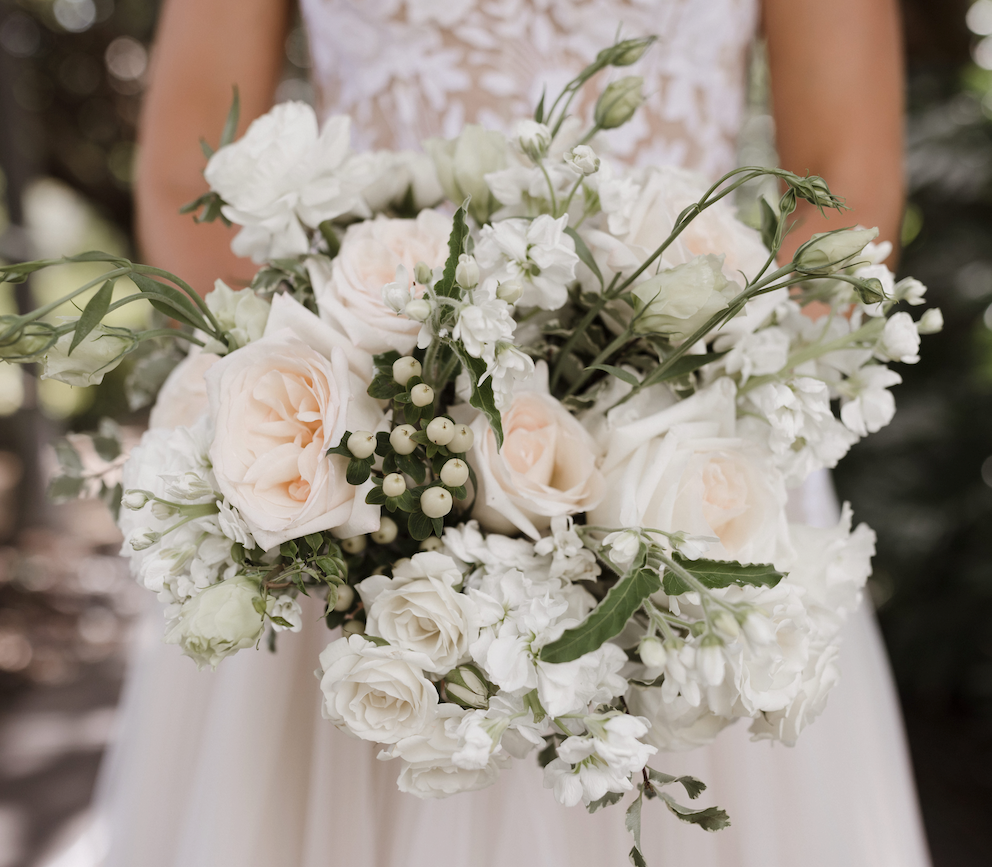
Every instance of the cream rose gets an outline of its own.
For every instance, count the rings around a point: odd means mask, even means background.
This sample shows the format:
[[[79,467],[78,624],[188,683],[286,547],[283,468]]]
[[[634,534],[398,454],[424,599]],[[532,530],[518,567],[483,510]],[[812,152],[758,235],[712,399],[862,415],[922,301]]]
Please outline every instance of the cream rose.
[[[519,530],[536,540],[550,526],[551,518],[590,511],[604,496],[604,477],[597,467],[600,450],[588,432],[555,398],[542,391],[518,391],[502,417],[504,440],[502,449],[498,451],[495,437],[484,416],[478,414],[471,424],[475,439],[469,462],[476,472],[479,485],[473,515],[489,532],[512,533]]]
[[[357,586],[368,613],[366,633],[384,638],[398,647],[425,654],[432,662],[427,671],[447,673],[467,656],[469,646],[479,635],[479,616],[476,604],[467,596],[453,589],[464,580],[461,571],[450,557],[434,552],[422,552],[394,568],[392,580],[382,575],[370,576]]]
[[[414,220],[379,217],[373,220],[355,223],[346,230],[338,256],[331,262],[318,258],[310,260],[309,270],[321,318],[346,334],[356,346],[371,353],[379,353],[394,349],[406,355],[414,348],[422,323],[396,313],[384,302],[382,292],[384,286],[395,281],[398,265],[404,266],[411,280],[417,263],[422,261],[432,268],[444,264],[448,254],[447,244],[451,229],[451,219],[435,211],[425,210]]]
[[[609,448],[603,466],[607,493],[599,505],[589,510],[589,522],[614,528],[645,527],[717,537],[720,543],[710,548],[706,556],[750,562],[791,563],[792,553],[784,510],[786,494],[782,475],[774,468],[769,455],[735,436],[735,387],[728,379],[720,379],[712,386],[664,410],[606,429],[603,437]]]
[[[159,391],[158,397],[149,417],[149,428],[172,428],[180,426],[191,427],[207,409],[208,403],[205,379],[206,371],[221,358],[217,355],[203,351],[194,345],[188,355],[172,370]]]
[[[430,662],[424,655],[389,646],[379,646],[357,634],[331,642],[320,655],[320,687],[323,694],[322,712],[324,717],[347,732],[361,739],[390,744],[411,736],[418,735],[431,723],[437,713],[438,695],[434,685],[423,676],[423,668]]]
[[[314,348],[313,341],[303,341],[291,327],[270,331],[273,321],[291,322],[292,315],[271,318],[264,337],[221,359],[206,374],[210,411],[215,427],[209,454],[220,490],[243,517],[258,545],[267,549],[308,533],[330,530],[343,537],[369,532],[379,528],[379,508],[364,503],[369,484],[354,487],[345,480],[347,457],[325,455],[328,449],[338,444],[345,430],[375,430],[383,420],[381,409],[365,392],[368,382],[351,371],[344,351],[333,344],[326,356]],[[299,304],[304,326],[309,315]]]

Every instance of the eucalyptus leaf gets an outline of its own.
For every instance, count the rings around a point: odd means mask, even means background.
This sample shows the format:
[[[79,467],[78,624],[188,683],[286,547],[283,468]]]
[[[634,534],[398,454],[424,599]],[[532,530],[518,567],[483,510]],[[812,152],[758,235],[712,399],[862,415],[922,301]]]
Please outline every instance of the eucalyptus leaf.
[[[709,589],[721,589],[735,584],[741,586],[747,585],[773,587],[785,576],[770,564],[742,564],[736,561],[722,561],[702,559],[692,560],[674,554],[673,559],[676,564],[692,575]],[[693,589],[676,573],[670,569],[665,572],[663,582],[664,592],[670,596],[678,596]]]
[[[76,347],[85,339],[102,320],[109,309],[113,296],[114,280],[108,280],[101,287],[90,299],[84,308],[77,322],[74,334],[67,354],[71,356]]]
[[[661,589],[662,583],[657,571],[650,568],[640,568],[627,573],[611,588],[605,597],[583,622],[571,629],[566,630],[560,638],[540,650],[540,660],[550,663],[563,663],[572,661],[598,648],[607,641],[620,633],[632,616],[649,596]]]

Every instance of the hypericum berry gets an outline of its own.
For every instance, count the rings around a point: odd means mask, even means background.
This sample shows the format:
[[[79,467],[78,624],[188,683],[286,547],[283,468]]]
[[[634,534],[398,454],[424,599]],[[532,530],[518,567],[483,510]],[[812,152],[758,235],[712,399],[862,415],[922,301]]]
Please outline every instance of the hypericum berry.
[[[365,625],[363,621],[353,619],[345,622],[342,627],[342,633],[343,637],[349,637],[352,635],[363,635],[365,632]]]
[[[435,536],[431,536],[420,543],[420,550],[427,552],[436,552],[441,550],[444,546],[443,540]]]
[[[397,426],[390,434],[390,444],[396,453],[402,455],[409,455],[416,449],[417,443],[412,440],[412,436],[418,431],[413,426],[408,424]]]
[[[474,433],[466,424],[459,424],[455,426],[453,435],[447,446],[450,452],[460,454],[466,452],[471,448],[474,442]]]
[[[414,386],[411,390],[411,402],[418,407],[423,407],[432,403],[434,399],[435,393],[432,387],[424,383],[421,383]]]
[[[450,443],[454,436],[455,432],[455,424],[451,419],[442,416],[434,419],[429,423],[426,429],[427,436],[430,441],[436,445],[445,446]]]
[[[394,362],[392,368],[393,379],[401,386],[405,386],[410,379],[416,376],[420,376],[422,372],[422,367],[419,361],[411,356],[403,356]]]
[[[441,469],[440,474],[441,481],[448,487],[459,487],[465,484],[469,477],[468,465],[460,459],[455,458],[447,461]]]
[[[341,585],[337,587],[337,595],[333,610],[338,612],[348,610],[351,606],[354,600],[355,593],[353,589],[350,585]]]
[[[413,299],[404,306],[403,311],[404,315],[411,319],[419,322],[423,322],[431,315],[432,309],[431,305],[426,299]]]
[[[406,491],[407,487],[405,480],[401,474],[397,473],[390,473],[384,477],[382,487],[383,493],[388,497],[399,497]]]
[[[365,459],[369,457],[374,453],[377,441],[375,435],[371,432],[362,430],[352,433],[348,440],[347,446],[352,455],[358,459]]]
[[[451,510],[453,505],[453,501],[450,493],[442,487],[433,487],[425,490],[421,497],[420,503],[421,509],[426,516],[430,518],[441,518],[447,515]]]
[[[372,540],[378,544],[388,544],[395,540],[398,534],[398,527],[394,520],[385,515],[380,518],[380,529],[371,533]]]
[[[348,554],[358,554],[365,550],[367,543],[365,535],[360,535],[341,540],[340,546],[343,551]]]

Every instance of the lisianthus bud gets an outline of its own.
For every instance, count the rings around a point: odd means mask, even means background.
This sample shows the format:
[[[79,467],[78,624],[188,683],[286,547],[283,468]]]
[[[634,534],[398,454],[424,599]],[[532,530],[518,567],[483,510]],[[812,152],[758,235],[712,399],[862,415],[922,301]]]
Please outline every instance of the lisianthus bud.
[[[601,162],[599,157],[592,148],[586,145],[577,145],[564,154],[564,161],[571,166],[584,175],[590,175],[595,173],[599,170]]]
[[[941,309],[936,307],[926,310],[917,324],[918,333],[922,335],[938,333],[943,329],[944,322]]]
[[[363,552],[367,546],[367,538],[363,535],[356,536],[341,540],[339,544],[342,550],[347,554],[353,555]]]
[[[449,672],[444,679],[446,697],[465,708],[483,709],[488,708],[490,692],[485,679],[477,668],[472,665],[462,665]]]
[[[347,611],[351,606],[354,600],[355,594],[355,590],[349,585],[345,584],[336,586],[336,599],[335,603],[332,607],[335,612]]]
[[[854,288],[858,295],[859,299],[862,303],[867,305],[876,304],[886,300],[884,288],[880,280],[876,278],[867,278],[856,283]]]
[[[431,487],[424,491],[421,497],[420,503],[421,509],[426,516],[430,518],[440,518],[446,516],[451,510],[453,503],[451,495],[447,490],[442,487]]]
[[[157,543],[161,538],[161,534],[148,528],[140,528],[131,535],[130,542],[132,549],[136,551],[144,550]]]
[[[455,426],[453,421],[446,417],[440,416],[430,421],[426,429],[426,433],[429,440],[436,445],[445,446],[449,444],[454,437],[455,431]]]
[[[151,495],[144,491],[136,489],[130,489],[124,493],[121,503],[127,509],[136,511],[142,509],[151,499]]]
[[[428,264],[422,261],[418,261],[415,266],[414,274],[416,283],[423,285],[428,285],[432,279],[433,275],[432,270]]]
[[[383,514],[380,519],[380,528],[376,531],[372,532],[371,537],[374,542],[378,544],[388,544],[395,540],[398,534],[398,527],[393,519]]]
[[[412,438],[417,431],[412,425],[406,424],[396,427],[390,434],[389,442],[391,446],[396,453],[402,455],[408,455],[415,451],[417,444]]]
[[[870,229],[843,229],[827,233],[814,234],[811,239],[798,249],[794,257],[795,267],[801,272],[813,274],[828,274],[851,265],[850,259],[862,251],[866,245],[878,236],[878,228]]]
[[[419,361],[411,356],[403,356],[394,362],[392,368],[393,379],[401,386],[405,386],[410,379],[414,377],[422,375],[422,367]]]
[[[656,40],[655,35],[641,38],[624,40],[599,52],[596,59],[617,67],[628,66],[638,61],[647,49]]]
[[[654,669],[660,669],[664,667],[667,660],[668,655],[663,643],[657,637],[645,637],[639,644],[638,650],[642,663],[649,668]]]
[[[552,139],[551,132],[545,124],[536,122],[532,120],[524,120],[519,123],[516,130],[517,140],[522,151],[534,162],[538,162],[546,156]]]
[[[447,445],[449,451],[456,454],[461,454],[468,451],[474,443],[474,434],[470,427],[464,424],[455,425],[453,436]]]
[[[520,299],[524,292],[524,287],[522,281],[517,278],[511,278],[500,283],[497,288],[497,298],[511,305],[516,304]]]
[[[20,316],[9,315],[0,317],[0,359],[26,359],[37,355],[46,349],[53,338],[54,330],[52,326],[43,322],[35,322],[22,325]]]
[[[609,84],[596,103],[594,114],[594,122],[602,129],[618,128],[630,120],[636,110],[643,102],[642,88],[643,78],[639,76],[627,76]]]
[[[469,477],[468,467],[466,463],[458,458],[454,458],[447,461],[441,469],[440,476],[442,482],[449,487],[459,487],[465,484]]]
[[[133,349],[137,342],[135,335],[127,329],[98,325],[75,347],[70,356],[69,351],[73,337],[73,331],[64,335],[45,353],[43,379],[56,379],[69,385],[82,387],[100,384],[105,374],[117,367],[126,355]]]
[[[420,383],[413,387],[410,392],[411,398],[411,402],[418,407],[423,407],[432,403],[434,399],[435,395],[433,388],[425,383]]]
[[[377,443],[376,437],[372,432],[363,430],[352,433],[348,439],[347,448],[355,458],[364,460],[372,456],[375,450]]]
[[[383,493],[388,497],[399,497],[406,491],[407,487],[406,483],[402,475],[398,473],[390,473],[384,477],[382,487]]]
[[[473,256],[466,254],[461,254],[456,267],[455,278],[458,285],[466,289],[471,289],[478,285],[480,273],[478,264]]]
[[[403,309],[403,314],[409,318],[421,322],[425,321],[431,314],[432,309],[430,302],[425,299],[421,298],[411,300]]]

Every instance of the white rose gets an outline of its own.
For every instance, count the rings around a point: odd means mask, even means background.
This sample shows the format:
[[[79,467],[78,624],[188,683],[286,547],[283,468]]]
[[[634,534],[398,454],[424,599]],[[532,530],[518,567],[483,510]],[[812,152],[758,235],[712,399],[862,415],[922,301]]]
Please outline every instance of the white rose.
[[[323,694],[322,712],[324,717],[343,730],[361,739],[385,743],[395,743],[401,739],[420,734],[433,721],[438,709],[438,694],[433,684],[423,676],[423,667],[430,661],[422,655],[390,646],[379,646],[357,634],[331,642],[320,655],[320,687]]]
[[[219,360],[220,356],[203,351],[194,345],[187,356],[172,370],[159,391],[156,402],[150,413],[149,428],[172,428],[180,426],[191,427],[207,409],[208,403],[205,378],[205,372]]]
[[[116,368],[137,343],[132,333],[126,329],[109,327],[99,324],[69,354],[74,332],[65,333],[45,354],[41,379],[55,379],[71,386],[82,387],[101,384],[106,373]]]
[[[576,514],[588,511],[599,503],[604,493],[604,479],[596,465],[600,451],[587,431],[554,397],[537,391],[518,391],[502,417],[504,440],[502,449],[497,451],[496,441],[485,417],[479,414],[471,424],[475,439],[469,462],[476,470],[479,486],[473,515],[488,531],[508,533],[521,531],[536,540],[550,526],[552,517]]]
[[[262,616],[254,607],[255,600],[260,599],[258,584],[244,576],[237,576],[208,587],[182,605],[179,618],[173,622],[165,637],[165,642],[181,645],[183,652],[195,661],[199,669],[214,668],[225,657],[255,644],[262,634],[264,623]]]
[[[420,323],[391,309],[383,299],[383,287],[395,281],[398,266],[403,266],[408,275],[413,275],[416,263],[422,261],[432,268],[443,265],[447,257],[451,220],[436,211],[421,211],[416,220],[392,219],[380,216],[373,220],[352,224],[345,233],[338,256],[330,264],[323,257],[309,260],[309,270],[321,318],[346,334],[359,348],[374,354],[395,350],[407,355],[416,345]]]
[[[209,452],[219,489],[245,520],[259,546],[267,549],[308,533],[333,530],[343,538],[378,529],[379,509],[364,503],[369,484],[354,487],[345,480],[347,457],[325,455],[328,449],[338,444],[345,430],[375,430],[382,421],[381,408],[366,394],[367,382],[350,370],[345,352],[334,345],[325,356],[290,328],[271,331],[272,324],[290,320],[283,316],[271,317],[264,337],[221,359],[206,374],[214,433]],[[297,305],[305,326],[317,319]]]
[[[668,408],[619,425],[602,436],[609,449],[602,467],[606,482],[606,494],[601,503],[588,511],[590,523],[616,528],[645,527],[719,538],[719,543],[710,548],[707,556],[749,562],[787,562],[792,555],[784,512],[786,496],[784,482],[767,455],[735,437],[735,388],[731,380],[722,377],[709,387]]]
[[[478,637],[479,619],[476,605],[470,598],[454,589],[463,582],[463,575],[454,561],[450,557],[434,552],[421,552],[394,568],[392,580],[379,574],[367,578],[357,586],[368,613],[366,633],[379,636],[399,647],[424,654],[432,662],[425,670],[442,673],[449,671],[467,656],[469,645]]]
[[[875,352],[879,358],[911,364],[919,361],[920,336],[915,323],[908,312],[898,312],[888,318]]]
[[[224,331],[230,333],[235,342],[235,349],[260,338],[264,332],[270,309],[270,303],[260,297],[250,288],[234,291],[218,278],[213,291],[204,296],[204,301]]]
[[[479,790],[496,782],[500,769],[509,763],[509,759],[492,756],[479,768],[466,769],[456,766],[452,757],[459,747],[458,728],[466,711],[448,702],[439,706],[434,720],[428,724],[424,731],[400,741],[391,749],[380,754],[380,759],[403,758],[404,766],[397,780],[399,790],[423,798],[442,798],[462,792]]]

